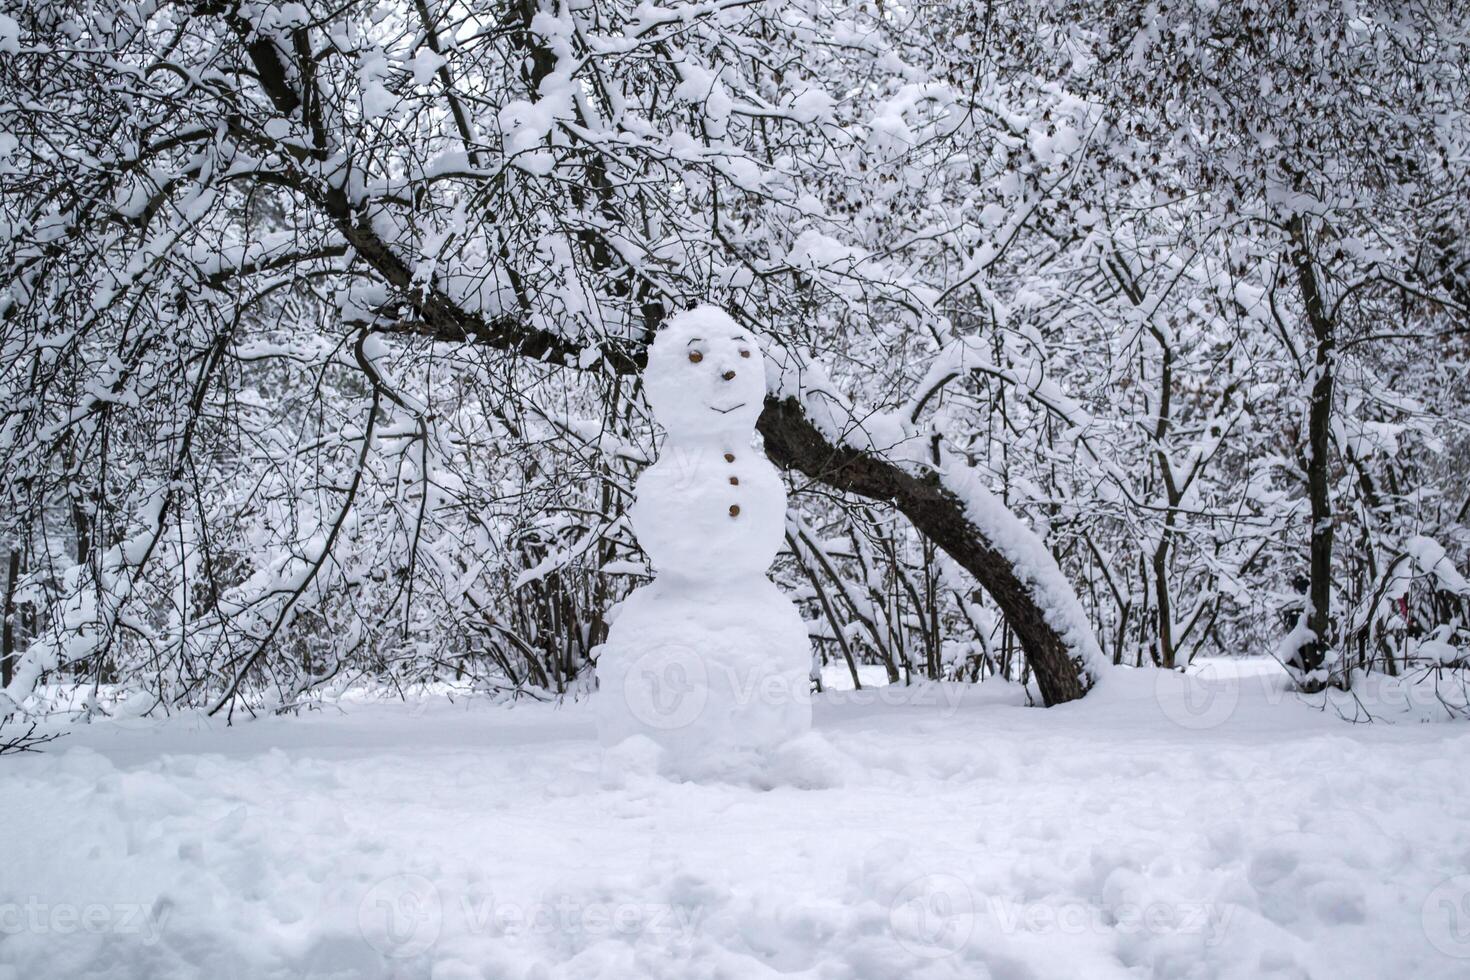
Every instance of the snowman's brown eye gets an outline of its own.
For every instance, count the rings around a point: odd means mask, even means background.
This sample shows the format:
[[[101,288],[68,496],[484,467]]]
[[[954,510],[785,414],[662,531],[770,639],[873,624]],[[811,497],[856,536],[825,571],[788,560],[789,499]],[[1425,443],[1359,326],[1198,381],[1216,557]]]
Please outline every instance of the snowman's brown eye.
[[[749,350],[741,350],[739,353],[742,358],[749,358],[750,354]]]
[[[689,351],[688,358],[691,363],[698,363],[702,361],[703,357],[702,353],[696,350],[694,351]]]

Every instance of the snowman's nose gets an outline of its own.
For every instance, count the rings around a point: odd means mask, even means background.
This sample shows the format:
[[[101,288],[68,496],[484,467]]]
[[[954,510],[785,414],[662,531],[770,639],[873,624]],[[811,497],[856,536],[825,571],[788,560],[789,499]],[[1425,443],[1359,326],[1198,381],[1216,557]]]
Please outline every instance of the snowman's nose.
[[[736,376],[736,372],[733,370],[727,370],[720,376],[726,381],[733,380]]]

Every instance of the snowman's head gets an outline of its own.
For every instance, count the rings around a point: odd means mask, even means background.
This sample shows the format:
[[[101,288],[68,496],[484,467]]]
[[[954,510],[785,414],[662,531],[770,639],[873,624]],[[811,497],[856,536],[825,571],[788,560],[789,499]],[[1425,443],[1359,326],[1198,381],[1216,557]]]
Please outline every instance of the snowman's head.
[[[706,304],[675,316],[660,330],[650,348],[645,376],[646,396],[657,420],[673,438],[748,437],[763,406],[767,386],[761,349],[752,335],[721,310]]]

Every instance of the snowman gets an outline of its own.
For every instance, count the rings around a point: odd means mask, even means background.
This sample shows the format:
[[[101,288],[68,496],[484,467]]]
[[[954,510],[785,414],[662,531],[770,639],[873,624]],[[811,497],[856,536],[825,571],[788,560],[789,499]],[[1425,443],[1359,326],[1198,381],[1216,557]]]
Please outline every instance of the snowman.
[[[638,478],[630,518],[639,543],[652,561],[656,577],[622,602],[598,657],[596,706],[601,740],[608,748],[640,735],[659,744],[664,771],[687,776],[715,775],[763,758],[809,730],[811,653],[806,628],[793,603],[765,576],[784,536],[786,495],[778,473],[755,442],[754,427],[767,393],[762,351],[752,336],[718,308],[702,306],[671,318],[651,346],[644,378],[648,403],[667,434],[659,459]]]

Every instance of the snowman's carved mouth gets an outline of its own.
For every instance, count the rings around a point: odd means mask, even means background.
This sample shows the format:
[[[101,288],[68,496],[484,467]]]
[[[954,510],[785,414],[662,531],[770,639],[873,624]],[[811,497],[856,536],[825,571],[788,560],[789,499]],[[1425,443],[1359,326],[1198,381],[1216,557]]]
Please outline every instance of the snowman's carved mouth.
[[[722,414],[728,414],[740,408],[744,407],[745,403],[742,402],[728,408],[721,408],[713,406],[709,406],[712,411]]]

